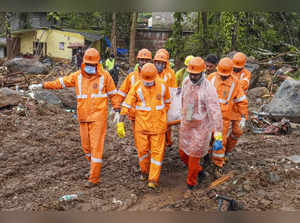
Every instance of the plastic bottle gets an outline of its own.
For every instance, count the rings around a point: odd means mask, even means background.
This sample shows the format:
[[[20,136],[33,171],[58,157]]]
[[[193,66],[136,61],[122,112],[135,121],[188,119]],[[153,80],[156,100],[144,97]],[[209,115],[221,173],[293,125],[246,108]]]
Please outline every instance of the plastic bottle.
[[[78,199],[78,195],[76,194],[72,194],[70,195],[65,195],[59,198],[59,201],[66,201],[77,200]]]

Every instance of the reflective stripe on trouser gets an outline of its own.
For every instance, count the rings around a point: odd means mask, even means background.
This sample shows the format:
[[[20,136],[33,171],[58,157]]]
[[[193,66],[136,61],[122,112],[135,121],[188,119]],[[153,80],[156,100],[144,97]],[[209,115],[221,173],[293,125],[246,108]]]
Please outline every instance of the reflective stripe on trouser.
[[[240,128],[239,126],[240,122],[240,120],[233,120],[232,122],[231,120],[232,126],[232,131],[230,135],[227,139],[226,148],[226,152],[232,152],[233,148],[235,147],[237,143],[239,138],[242,136],[243,132]]]
[[[230,127],[230,120],[224,120],[223,118],[223,124],[222,122],[223,127],[222,136],[223,139],[222,140],[223,148],[217,151],[212,151],[212,159],[216,166],[223,167],[225,159],[225,155],[227,139],[227,135]]]
[[[172,146],[173,142],[172,141],[172,131],[171,126],[170,126],[167,131],[166,134],[166,145],[168,146]]]
[[[142,173],[149,173],[149,177],[148,178],[149,182],[152,182],[157,183],[159,179],[160,175],[163,158],[164,154],[165,142],[165,134],[147,135],[144,134],[140,132],[136,132],[135,134],[136,138],[136,144],[138,152],[140,168]]]
[[[106,133],[106,121],[95,121],[97,122],[81,123],[80,124],[80,132],[83,150],[85,152],[86,156],[91,156],[89,181],[93,183],[95,183],[99,182],[102,163],[102,159],[104,146],[104,142]]]
[[[187,178],[186,183],[191,186],[195,186],[197,183],[197,181],[198,173],[202,171],[203,169],[201,165],[200,164],[200,158],[188,156],[189,155],[185,154],[183,150],[179,149],[179,154],[180,158],[185,164],[188,168],[188,174]]]

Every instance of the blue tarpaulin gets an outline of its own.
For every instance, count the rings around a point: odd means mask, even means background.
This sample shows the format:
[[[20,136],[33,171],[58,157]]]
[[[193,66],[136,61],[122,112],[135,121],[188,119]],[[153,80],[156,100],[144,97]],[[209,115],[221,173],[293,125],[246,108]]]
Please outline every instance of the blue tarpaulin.
[[[117,55],[120,56],[124,56],[128,54],[128,49],[117,48]],[[108,47],[109,48],[111,48],[111,43],[109,39],[105,36],[105,40],[106,44]]]

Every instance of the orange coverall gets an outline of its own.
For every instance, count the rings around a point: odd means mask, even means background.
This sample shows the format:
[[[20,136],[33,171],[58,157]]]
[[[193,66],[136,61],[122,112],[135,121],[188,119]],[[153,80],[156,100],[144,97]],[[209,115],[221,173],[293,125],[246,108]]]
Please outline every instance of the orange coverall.
[[[238,111],[242,116],[243,114],[247,120],[248,116],[248,101],[245,94],[241,87],[238,79],[231,75],[224,81],[222,80],[220,75],[216,72],[208,75],[208,80],[215,86],[219,99],[222,115],[223,123],[223,127],[222,134],[223,142],[222,140],[223,148],[217,151],[213,151],[212,158],[215,164],[220,167],[223,167],[224,164],[226,148],[228,139],[227,140],[227,135],[230,127],[231,119],[233,112],[233,107],[236,103]]]
[[[233,110],[231,118],[232,131],[228,139],[226,147],[226,152],[231,152],[234,147],[235,147],[237,143],[239,138],[242,136],[243,132],[241,128],[239,126],[241,118],[241,114],[239,113],[237,105],[235,104],[233,108]],[[250,84],[251,74],[252,73],[248,70],[244,68],[240,73],[233,73],[233,77],[234,75],[240,82],[241,87],[244,91],[246,96]]]
[[[172,88],[176,88],[178,87],[174,70],[170,68],[170,66],[168,62],[166,66],[166,67],[163,71],[163,72],[159,74],[159,77],[167,83],[167,85],[170,89]],[[173,144],[172,139],[172,131],[170,126],[167,130],[166,134],[166,138],[167,142],[166,141],[167,146],[171,146]]]
[[[51,82],[46,82],[43,84],[43,88],[48,89],[61,89],[67,87],[76,87],[77,103],[77,114],[80,125],[81,144],[86,157],[90,162],[90,172],[89,181],[93,183],[98,183],[100,178],[100,174],[102,162],[102,158],[107,125],[108,105],[108,98],[110,98],[112,105],[115,109],[120,108],[117,98],[117,91],[111,75],[99,65],[97,67],[97,75],[89,75],[84,73],[84,65],[82,65],[82,69],[65,77],[56,80]]]
[[[135,126],[136,144],[138,153],[140,169],[143,174],[149,174],[148,178],[149,182],[158,183],[164,154],[165,142],[165,133],[167,129],[167,113],[170,103],[170,95],[169,90],[165,82],[158,78],[157,78],[153,87],[145,87],[142,81],[138,81],[131,89],[122,106],[121,115],[128,115],[130,109],[135,108]]]

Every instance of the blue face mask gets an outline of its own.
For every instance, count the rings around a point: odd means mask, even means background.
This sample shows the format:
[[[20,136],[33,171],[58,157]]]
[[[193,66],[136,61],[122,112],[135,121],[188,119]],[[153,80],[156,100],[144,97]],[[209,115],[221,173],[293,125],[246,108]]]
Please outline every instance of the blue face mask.
[[[154,81],[148,82],[145,81],[143,82],[145,87],[152,87],[154,85]]]
[[[85,73],[90,74],[96,74],[96,67],[94,66],[85,65],[84,69]]]
[[[161,64],[157,65],[159,64],[155,65],[159,73],[160,73],[164,70],[165,66]]]

